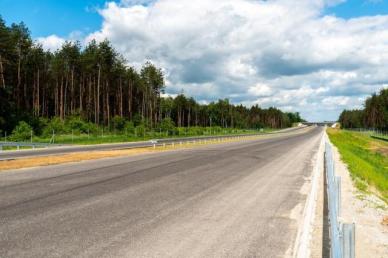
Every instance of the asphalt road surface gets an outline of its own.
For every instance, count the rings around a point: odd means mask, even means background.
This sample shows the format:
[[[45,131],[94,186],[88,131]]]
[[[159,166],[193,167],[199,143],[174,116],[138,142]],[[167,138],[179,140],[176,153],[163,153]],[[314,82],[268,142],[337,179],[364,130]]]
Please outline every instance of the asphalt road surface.
[[[306,197],[301,190],[312,171],[312,159],[318,148],[323,129],[318,127],[299,134],[279,136],[272,138],[205,146],[199,148],[173,151],[122,158],[108,159],[0,173],[0,257],[283,257],[292,251],[297,232],[296,207],[303,207]]]

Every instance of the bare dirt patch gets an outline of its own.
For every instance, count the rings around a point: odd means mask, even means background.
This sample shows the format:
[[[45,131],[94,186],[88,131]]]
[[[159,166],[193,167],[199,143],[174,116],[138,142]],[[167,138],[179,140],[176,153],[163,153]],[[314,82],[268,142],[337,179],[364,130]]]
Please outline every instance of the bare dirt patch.
[[[371,150],[381,154],[384,156],[388,157],[388,147],[375,147],[373,148],[372,146]]]
[[[25,158],[21,159],[0,161],[0,170],[18,169],[22,168],[44,166],[65,163],[96,159],[104,158],[115,157],[145,153],[153,151],[151,148],[143,148],[141,149],[122,150],[106,151],[97,151],[81,153],[76,153],[60,155],[46,156],[41,157]]]

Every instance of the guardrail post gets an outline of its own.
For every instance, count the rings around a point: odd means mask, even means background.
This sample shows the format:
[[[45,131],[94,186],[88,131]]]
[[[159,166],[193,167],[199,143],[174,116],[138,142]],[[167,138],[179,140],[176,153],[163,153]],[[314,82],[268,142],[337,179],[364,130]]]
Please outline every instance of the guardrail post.
[[[3,145],[0,145],[0,152],[4,151],[3,150]]]
[[[17,150],[21,149],[20,148],[19,144],[18,146],[17,144]]]
[[[355,256],[355,225],[354,223],[348,224],[344,223],[346,224],[342,224],[342,250],[343,258],[354,258]]]
[[[335,181],[336,185],[337,197],[337,203],[336,201],[337,207],[336,207],[337,209],[337,216],[341,216],[341,177],[337,176]]]

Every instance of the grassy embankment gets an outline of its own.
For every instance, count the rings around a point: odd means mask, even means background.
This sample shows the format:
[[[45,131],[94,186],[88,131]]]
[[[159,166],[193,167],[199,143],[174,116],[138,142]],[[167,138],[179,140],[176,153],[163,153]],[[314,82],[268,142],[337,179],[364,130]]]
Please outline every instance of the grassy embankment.
[[[374,139],[365,134],[330,128],[327,132],[331,141],[338,149],[341,155],[342,160],[347,164],[353,180],[354,180],[356,187],[362,191],[371,191],[375,192],[384,199],[384,201],[388,202],[388,143],[382,140]]]
[[[54,142],[56,144],[66,144],[89,145],[93,144],[116,143],[126,142],[145,141],[153,139],[174,138],[178,138],[206,136],[236,135],[246,134],[247,135],[259,133],[268,133],[277,129],[266,128],[261,130],[241,129],[233,129],[229,128],[221,130],[210,130],[210,129],[201,131],[189,130],[185,130],[185,128],[180,128],[179,134],[170,135],[162,132],[152,131],[147,132],[142,135],[120,133],[108,132],[101,132],[97,134],[79,134],[81,133],[67,134],[55,135]],[[36,143],[48,143],[53,142],[51,137],[34,136],[32,141]],[[17,147],[3,147],[3,150],[15,150]],[[22,147],[19,149],[30,149],[30,147]]]

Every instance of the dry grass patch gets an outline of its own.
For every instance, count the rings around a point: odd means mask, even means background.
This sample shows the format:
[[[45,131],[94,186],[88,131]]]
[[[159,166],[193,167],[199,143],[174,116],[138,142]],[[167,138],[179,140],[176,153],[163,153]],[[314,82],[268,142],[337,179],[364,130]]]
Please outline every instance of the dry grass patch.
[[[0,161],[0,170],[4,170],[25,168],[32,167],[45,166],[65,163],[82,161],[113,157],[117,157],[137,154],[148,153],[154,151],[153,148],[138,148],[140,149],[121,150],[103,151],[83,152],[67,154],[59,155],[46,156],[11,160]]]

